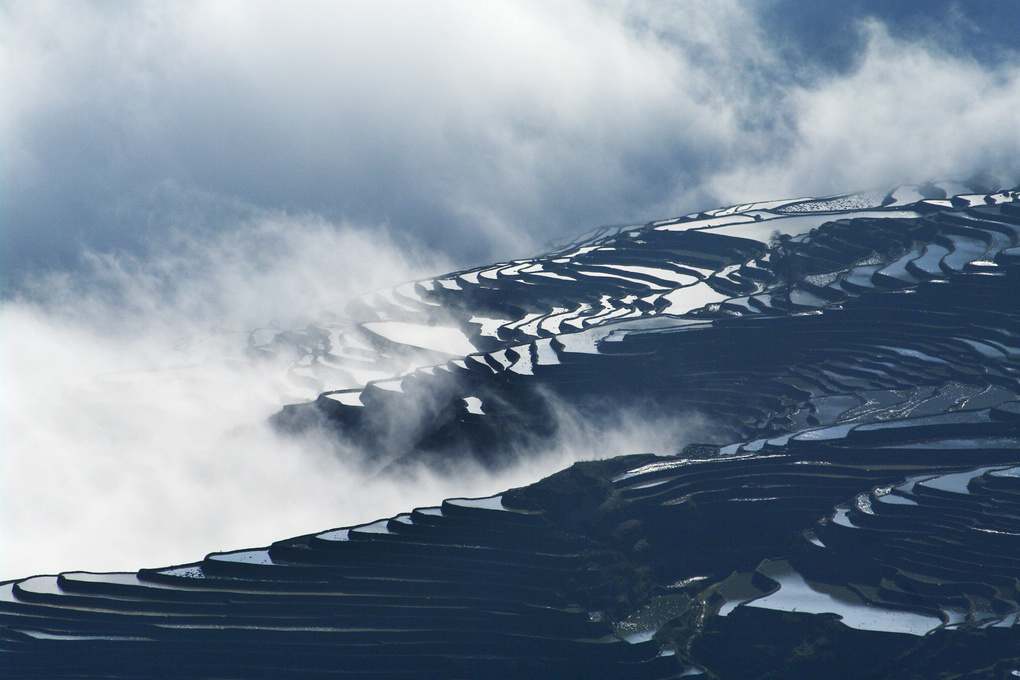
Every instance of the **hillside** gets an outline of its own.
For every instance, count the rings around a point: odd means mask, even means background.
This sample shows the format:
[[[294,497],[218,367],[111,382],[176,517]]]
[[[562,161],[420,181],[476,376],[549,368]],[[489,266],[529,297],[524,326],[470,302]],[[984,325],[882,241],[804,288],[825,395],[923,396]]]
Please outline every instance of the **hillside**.
[[[606,449],[550,477],[487,499],[456,499],[357,527],[336,528],[248,550],[211,554],[197,563],[118,574],[70,572],[0,584],[0,667],[5,677],[348,678],[805,678],[1002,678],[1020,674],[1020,218],[1020,191],[941,183],[877,193],[753,203],[637,226],[607,227],[541,255],[405,284],[358,300],[333,318],[301,329],[256,329],[246,343],[250,360],[281,362],[293,395],[312,397],[273,416],[275,426],[290,433],[321,427],[371,453],[359,464],[379,475],[410,475],[422,467],[451,474],[467,463],[497,469],[528,458],[570,435],[565,421],[692,422],[688,438],[672,451],[622,457]]]

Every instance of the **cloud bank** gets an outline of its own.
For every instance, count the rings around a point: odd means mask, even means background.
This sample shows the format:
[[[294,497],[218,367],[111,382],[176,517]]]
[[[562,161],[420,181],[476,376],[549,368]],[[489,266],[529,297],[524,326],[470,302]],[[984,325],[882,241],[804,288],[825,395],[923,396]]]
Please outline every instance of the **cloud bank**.
[[[138,249],[181,221],[177,194],[199,191],[244,205],[390,226],[394,233],[427,241],[459,262],[474,263],[540,247],[547,239],[606,223],[640,221],[765,194],[837,192],[983,170],[1017,181],[1020,29],[1015,13],[955,3],[847,3],[823,11],[809,2],[504,2],[279,3],[228,1],[117,4],[11,0],[0,7],[4,89],[2,127],[5,224],[1,253],[8,276],[39,266],[73,268],[82,247]]]
[[[370,506],[362,502],[365,481],[347,471],[333,441],[279,437],[265,422],[288,398],[277,366],[244,361],[242,352],[251,329],[304,323],[344,298],[442,265],[422,254],[411,262],[379,231],[264,213],[203,240],[178,232],[171,248],[141,256],[86,253],[82,271],[36,277],[23,295],[0,305],[4,362],[0,409],[3,449],[0,489],[0,579],[75,564],[91,569],[128,569],[141,564],[184,561],[220,546],[238,546],[237,537],[256,542],[313,529],[328,518],[366,517]],[[398,499],[393,490],[375,490],[383,509]],[[417,491],[423,500],[431,495],[426,485]]]

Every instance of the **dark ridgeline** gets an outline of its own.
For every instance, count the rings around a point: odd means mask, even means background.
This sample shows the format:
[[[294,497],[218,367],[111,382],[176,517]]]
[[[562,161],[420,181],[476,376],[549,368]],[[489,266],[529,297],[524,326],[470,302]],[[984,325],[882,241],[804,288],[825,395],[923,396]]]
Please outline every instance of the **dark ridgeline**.
[[[608,229],[547,255],[410,284],[363,299],[337,321],[250,343],[252,355],[291,355],[290,376],[324,392],[314,403],[288,408],[274,419],[284,430],[326,424],[378,456],[364,463],[398,475],[418,465],[453,466],[468,458],[496,468],[556,441],[560,411],[594,419],[614,408],[642,408],[662,419],[699,414],[708,424],[703,440],[674,456],[614,456],[608,450],[539,482],[486,500],[457,499],[371,524],[285,540],[264,548],[209,555],[200,563],[128,574],[65,573],[4,583],[0,607],[0,672],[4,677],[103,678],[1004,678],[1020,676],[1020,191],[977,194],[929,185],[888,194],[753,204],[637,227]],[[406,329],[457,328],[478,352],[453,358]],[[344,389],[367,371],[394,376]]]

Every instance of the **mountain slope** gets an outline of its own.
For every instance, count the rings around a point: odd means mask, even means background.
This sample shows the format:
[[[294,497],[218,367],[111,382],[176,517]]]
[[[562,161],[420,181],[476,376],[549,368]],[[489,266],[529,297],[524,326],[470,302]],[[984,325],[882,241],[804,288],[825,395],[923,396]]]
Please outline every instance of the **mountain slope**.
[[[497,466],[556,435],[558,409],[576,409],[584,419],[605,410],[606,402],[664,414],[695,413],[713,422],[710,438],[717,444],[833,423],[854,409],[853,420],[882,418],[870,401],[912,408],[940,388],[976,389],[989,402],[1010,400],[1008,385],[986,384],[985,373],[1008,364],[1009,330],[997,326],[1004,300],[1015,295],[1015,280],[1006,273],[1017,252],[1015,192],[925,199],[902,189],[887,196],[865,195],[741,206],[597,235],[544,257],[508,263],[406,285],[351,305],[344,323],[315,329],[320,343],[286,348],[299,356],[290,372],[325,389],[369,366],[383,376],[346,390],[324,390],[313,406],[290,407],[276,419],[285,428],[325,419],[375,453],[381,464],[446,463],[460,454]],[[394,413],[406,430],[393,437]],[[435,352],[445,344],[455,355]],[[906,364],[906,374],[888,368]]]
[[[1018,557],[1020,551],[1020,190],[970,194],[949,186],[926,185],[892,192],[753,204],[633,227],[604,230],[549,254],[409,284],[360,300],[335,322],[298,330],[253,333],[248,348],[253,357],[287,356],[293,383],[323,394],[274,417],[284,430],[326,425],[374,454],[365,464],[393,475],[421,464],[444,470],[468,459],[494,467],[540,452],[560,435],[562,412],[593,420],[622,407],[668,419],[697,415],[706,423],[703,440],[674,455],[622,456],[608,450],[537,483],[485,499],[456,499],[373,523],[284,540],[262,548],[213,554],[194,564],[122,574],[65,573],[4,583],[0,597],[0,665],[5,677],[179,677],[184,678],[349,677],[888,678],[1000,678],[1020,674]]]

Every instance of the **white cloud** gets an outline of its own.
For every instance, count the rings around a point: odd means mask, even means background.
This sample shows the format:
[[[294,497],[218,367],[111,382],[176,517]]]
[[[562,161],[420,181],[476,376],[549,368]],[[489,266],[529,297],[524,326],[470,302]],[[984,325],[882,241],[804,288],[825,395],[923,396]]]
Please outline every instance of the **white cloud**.
[[[806,194],[824,195],[860,188],[887,188],[901,182],[920,182],[930,179],[964,179],[979,169],[998,175],[1004,183],[1020,181],[1020,109],[1020,63],[1014,62],[993,68],[943,52],[928,43],[895,41],[880,25],[873,22],[864,27],[869,37],[866,49],[851,73],[831,76],[789,92],[797,114],[791,147],[782,154],[742,165],[712,179],[718,193],[736,201]]]
[[[20,150],[8,168],[24,193],[18,204],[25,225],[55,230],[84,229],[87,242],[103,245],[131,240],[150,185],[168,181],[267,207],[302,208],[371,221],[387,221],[461,255],[520,250],[580,224],[644,216],[647,201],[692,171],[676,158],[698,159],[733,137],[733,116],[716,93],[715,76],[647,30],[635,31],[617,13],[585,3],[303,3],[299,7],[250,2],[148,3],[117,10],[101,5],[78,5],[65,16],[51,3],[13,3],[5,14],[11,81],[5,137]],[[692,48],[707,54],[705,25],[693,23]]]
[[[286,391],[280,367],[242,360],[248,332],[277,318],[282,325],[306,323],[356,293],[444,267],[420,254],[403,254],[382,232],[269,213],[202,240],[180,231],[171,250],[150,252],[143,258],[126,255],[92,255],[82,276],[45,276],[34,281],[28,298],[5,301],[0,308],[4,356],[0,411],[4,443],[0,487],[0,578],[62,568],[121,569],[197,558],[210,550],[258,542],[396,510],[394,502],[422,496],[379,493],[380,502],[365,503],[363,478],[343,465],[337,442],[282,437],[271,431],[265,420],[281,408]]]

